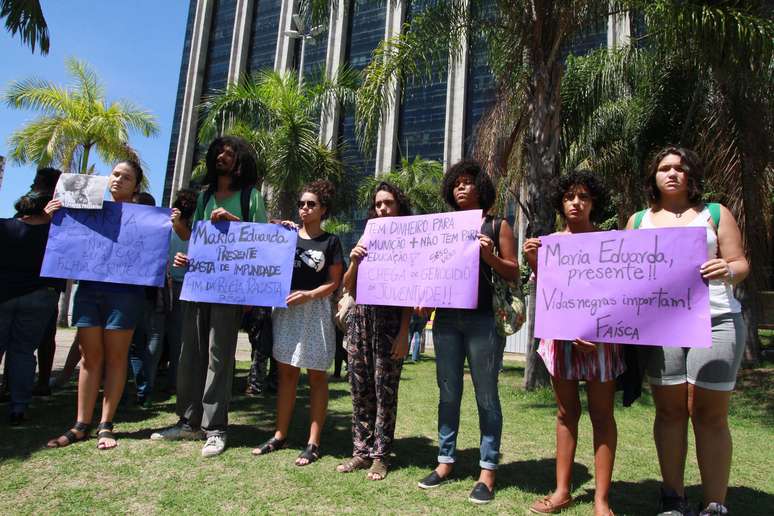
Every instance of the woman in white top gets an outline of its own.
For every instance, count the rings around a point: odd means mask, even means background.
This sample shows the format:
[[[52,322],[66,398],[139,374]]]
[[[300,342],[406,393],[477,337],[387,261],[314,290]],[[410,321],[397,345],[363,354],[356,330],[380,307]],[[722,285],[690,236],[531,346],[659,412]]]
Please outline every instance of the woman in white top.
[[[654,434],[663,481],[661,492],[661,514],[678,515],[690,511],[684,493],[684,470],[687,451],[687,424],[690,417],[695,433],[697,458],[702,480],[703,494],[702,515],[726,514],[725,501],[731,462],[732,446],[727,419],[729,401],[744,349],[745,333],[738,302],[733,296],[733,286],[745,279],[749,272],[749,265],[744,255],[741,234],[733,215],[727,208],[716,204],[705,205],[702,201],[703,165],[696,152],[678,147],[666,147],[655,156],[646,179],[646,188],[651,208],[631,216],[626,229],[691,226],[707,227],[707,259],[699,269],[703,278],[709,281],[712,324],[712,348],[653,348],[648,365],[648,374],[656,407]]]

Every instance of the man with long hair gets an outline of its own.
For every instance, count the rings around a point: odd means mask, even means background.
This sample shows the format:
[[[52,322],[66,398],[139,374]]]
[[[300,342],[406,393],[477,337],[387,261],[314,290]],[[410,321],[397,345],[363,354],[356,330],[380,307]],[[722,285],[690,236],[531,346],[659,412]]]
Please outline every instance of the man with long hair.
[[[152,434],[152,440],[200,439],[206,435],[207,440],[202,450],[202,457],[217,456],[225,450],[229,405],[231,394],[237,335],[243,312],[242,306],[238,305],[198,302],[184,302],[182,341],[178,366],[176,411],[179,418],[177,425]],[[206,158],[207,171],[203,183],[203,191],[199,194],[192,222],[203,221],[234,221],[267,222],[263,198],[255,187],[258,177],[255,156],[246,141],[233,136],[224,136],[214,140],[209,147]],[[182,240],[189,240],[192,229],[181,219],[179,210],[173,208],[173,228]],[[187,256],[183,253],[177,253],[173,264],[178,267],[187,265]]]

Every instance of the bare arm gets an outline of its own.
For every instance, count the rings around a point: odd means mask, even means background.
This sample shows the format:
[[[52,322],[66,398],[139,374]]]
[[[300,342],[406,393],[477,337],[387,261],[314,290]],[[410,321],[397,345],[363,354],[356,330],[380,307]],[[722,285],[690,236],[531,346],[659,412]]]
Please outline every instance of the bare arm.
[[[516,253],[516,245],[512,230],[507,221],[503,221],[500,229],[499,240],[499,256],[495,256],[491,244],[491,239],[485,236],[480,237],[481,247],[481,254],[482,260],[490,266],[498,275],[507,280],[512,281],[518,278],[519,274],[519,268]]]
[[[719,257],[705,262],[701,267],[702,276],[706,279],[713,280],[722,280],[733,285],[740,283],[749,275],[749,264],[744,254],[741,233],[732,212],[722,205],[719,227],[717,228]]]

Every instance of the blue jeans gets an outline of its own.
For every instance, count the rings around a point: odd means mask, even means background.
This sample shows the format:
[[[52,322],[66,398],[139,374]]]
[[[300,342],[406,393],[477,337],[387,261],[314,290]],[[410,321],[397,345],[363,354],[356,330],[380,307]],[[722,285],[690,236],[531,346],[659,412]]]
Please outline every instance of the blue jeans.
[[[163,348],[164,329],[166,314],[155,310],[155,302],[145,300],[143,312],[135,330],[129,352],[129,361],[135,381],[138,399],[142,400],[146,399],[151,395],[155,381],[156,371]]]
[[[436,358],[437,383],[440,391],[438,415],[439,449],[438,463],[454,463],[460,416],[460,407],[463,390],[464,363],[467,358],[473,382],[478,409],[480,434],[480,468],[492,470],[496,469],[500,456],[500,445],[502,429],[502,414],[498,389],[499,369],[504,349],[504,341],[496,332],[492,313],[455,309],[444,309],[437,312],[433,327],[433,336]]]
[[[417,331],[412,334],[411,338],[410,349],[413,363],[414,362],[418,361],[420,357],[421,341],[421,332]]]
[[[21,413],[25,411],[32,397],[36,361],[34,353],[48,328],[48,323],[56,311],[59,294],[56,290],[44,287],[22,296],[13,298],[0,304],[0,352],[4,352],[8,366],[8,382],[10,393],[10,413]]]

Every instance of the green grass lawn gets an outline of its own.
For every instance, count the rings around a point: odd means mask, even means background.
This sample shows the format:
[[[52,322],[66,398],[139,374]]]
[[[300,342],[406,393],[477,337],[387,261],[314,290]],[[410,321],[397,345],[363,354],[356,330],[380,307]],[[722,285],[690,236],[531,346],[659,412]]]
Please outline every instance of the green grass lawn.
[[[160,400],[151,411],[133,407],[121,410],[116,418],[120,448],[105,452],[97,451],[95,438],[57,451],[42,448],[47,439],[58,435],[74,421],[75,395],[73,386],[48,399],[36,401],[29,425],[17,428],[0,425],[0,514],[124,513],[192,513],[196,514],[293,512],[312,513],[455,513],[480,512],[525,514],[531,501],[553,489],[554,403],[550,391],[527,393],[521,389],[523,369],[519,362],[508,362],[500,383],[504,420],[502,451],[495,502],[483,508],[473,507],[466,499],[477,475],[478,441],[477,415],[470,378],[466,383],[455,481],[429,492],[418,489],[415,484],[435,465],[437,398],[433,360],[404,366],[392,471],[383,482],[366,481],[364,472],[340,475],[333,468],[351,453],[350,420],[351,404],[347,382],[332,382],[330,408],[322,443],[323,459],[302,469],[292,463],[306,439],[308,388],[301,387],[290,437],[291,448],[260,458],[251,457],[250,449],[271,435],[275,400],[270,397],[256,399],[235,395],[232,404],[228,449],[220,458],[201,459],[201,443],[156,443],[147,439],[153,430],[175,423],[174,399]],[[732,404],[731,426],[734,439],[734,458],[728,504],[735,515],[762,515],[774,512],[774,368],[747,371]],[[617,515],[653,515],[659,484],[658,464],[651,434],[653,403],[647,395],[632,408],[618,408],[619,443],[611,503]],[[578,503],[562,514],[585,515],[592,513],[593,469],[590,421],[584,414],[574,474],[574,496]],[[698,470],[691,445],[686,476],[690,498],[700,499]],[[240,364],[238,385],[242,385],[247,364]]]

